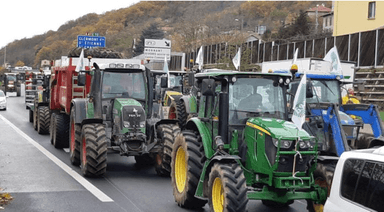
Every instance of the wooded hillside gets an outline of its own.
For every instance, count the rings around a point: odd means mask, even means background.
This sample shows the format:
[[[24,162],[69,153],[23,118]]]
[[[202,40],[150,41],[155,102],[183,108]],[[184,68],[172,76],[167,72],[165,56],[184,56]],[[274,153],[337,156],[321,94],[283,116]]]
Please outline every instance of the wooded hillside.
[[[97,33],[101,36],[106,36],[106,47],[123,53],[124,57],[132,57],[134,39],[138,40],[144,29],[155,22],[164,32],[164,37],[172,41],[172,51],[187,52],[201,45],[228,41],[243,42],[247,35],[255,30],[257,25],[265,25],[269,31],[277,31],[284,24],[292,22],[298,15],[300,10],[304,11],[323,2],[327,7],[331,8],[331,2],[295,1],[286,2],[282,1],[275,2],[269,1],[242,2],[216,1],[145,1],[126,8],[110,11],[100,15],[94,13],[88,14],[75,20],[71,20],[60,26],[57,31],[51,31],[29,38],[17,40],[7,45],[7,62],[13,66],[18,62],[22,62],[26,65],[36,68],[43,59],[53,60],[65,55],[77,45],[77,36],[89,33]],[[0,52],[0,58],[4,58],[4,47]]]

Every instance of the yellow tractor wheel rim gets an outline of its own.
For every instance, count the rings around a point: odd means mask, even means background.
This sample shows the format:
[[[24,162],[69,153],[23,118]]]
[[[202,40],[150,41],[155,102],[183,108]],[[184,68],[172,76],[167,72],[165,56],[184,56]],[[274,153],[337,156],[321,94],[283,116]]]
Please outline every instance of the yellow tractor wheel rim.
[[[175,169],[175,176],[176,186],[179,193],[183,192],[185,188],[187,176],[187,169],[185,152],[183,148],[181,147],[179,147],[176,154]]]
[[[214,212],[220,212],[224,211],[224,195],[223,191],[222,182],[220,178],[215,178],[212,189],[212,201]]]

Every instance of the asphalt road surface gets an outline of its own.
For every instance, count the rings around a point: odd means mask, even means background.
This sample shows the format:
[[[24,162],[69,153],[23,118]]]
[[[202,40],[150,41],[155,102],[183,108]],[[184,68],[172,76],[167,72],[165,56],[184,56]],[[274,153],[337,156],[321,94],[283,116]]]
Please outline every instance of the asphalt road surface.
[[[18,212],[22,211],[35,212],[53,211],[58,212],[74,211],[111,212],[115,211],[140,212],[161,212],[194,211],[178,207],[173,198],[170,178],[157,176],[154,167],[136,167],[134,157],[119,156],[119,154],[108,154],[108,163],[106,175],[99,178],[82,178],[80,168],[70,164],[68,150],[54,148],[50,142],[49,135],[40,135],[34,130],[32,125],[29,121],[28,112],[25,108],[23,89],[20,97],[11,96],[7,98],[8,103],[6,111],[0,111],[0,187],[2,191],[10,193],[14,199],[4,208],[6,212]],[[259,201],[248,201],[248,211],[306,211],[306,203],[303,199],[285,208],[275,209],[266,207]],[[207,204],[201,211],[209,211]]]

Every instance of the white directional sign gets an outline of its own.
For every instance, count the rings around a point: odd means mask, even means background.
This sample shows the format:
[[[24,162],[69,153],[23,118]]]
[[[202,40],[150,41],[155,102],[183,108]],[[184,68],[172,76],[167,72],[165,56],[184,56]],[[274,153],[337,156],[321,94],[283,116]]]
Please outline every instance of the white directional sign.
[[[145,48],[144,50],[144,54],[146,58],[149,58],[157,60],[164,60],[164,57],[167,56],[167,60],[170,60],[171,49],[155,48]]]
[[[169,40],[164,40],[166,39],[161,40],[151,39],[145,39],[145,42],[144,47],[147,48],[147,47],[150,48],[166,48],[171,49],[171,41]]]
[[[144,54],[146,58],[149,58],[155,60],[164,60],[165,55],[166,56],[168,61],[169,59],[170,61],[171,49],[171,42],[172,41],[163,39],[164,40],[149,39],[145,39],[144,46]]]

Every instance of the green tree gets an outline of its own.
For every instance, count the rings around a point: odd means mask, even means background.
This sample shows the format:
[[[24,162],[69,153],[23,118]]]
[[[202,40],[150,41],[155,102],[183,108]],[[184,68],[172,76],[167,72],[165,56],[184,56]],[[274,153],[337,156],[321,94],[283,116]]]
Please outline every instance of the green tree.
[[[144,53],[144,43],[145,39],[163,39],[164,37],[164,32],[158,28],[158,27],[157,23],[152,23],[150,26],[142,31],[142,35],[140,37],[140,41],[136,43],[134,50],[134,56],[136,56]]]

